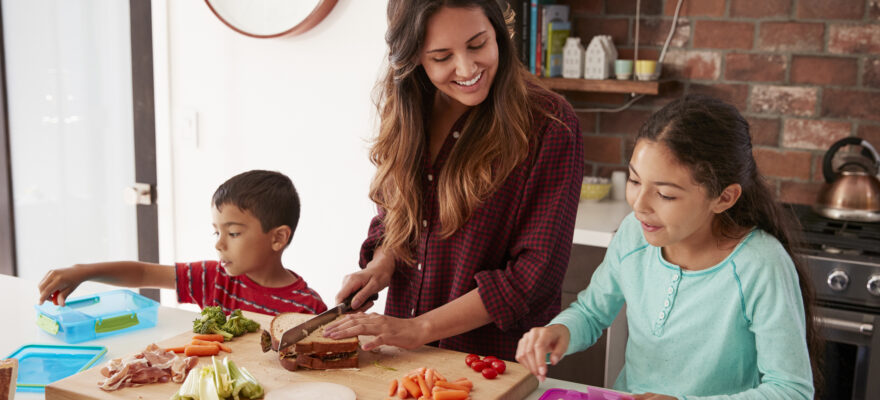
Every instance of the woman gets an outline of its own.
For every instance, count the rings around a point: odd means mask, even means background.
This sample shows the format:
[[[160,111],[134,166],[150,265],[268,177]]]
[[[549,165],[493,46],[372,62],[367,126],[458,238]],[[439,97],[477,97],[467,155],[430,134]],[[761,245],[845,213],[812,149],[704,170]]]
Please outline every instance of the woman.
[[[385,315],[357,313],[327,327],[326,335],[334,339],[362,334],[377,336],[363,347],[368,350],[382,344],[412,348],[428,343],[451,349],[513,360],[518,339],[531,327],[545,325],[560,309],[560,291],[569,256],[583,167],[581,134],[574,111],[562,98],[540,87],[518,61],[511,40],[508,22],[499,0],[390,0],[388,7],[389,69],[383,83],[379,107],[381,122],[379,135],[371,150],[371,159],[378,168],[369,192],[379,211],[362,246],[360,264],[363,269],[346,277],[336,300],[356,292],[352,305],[359,308],[367,297],[389,286]]]

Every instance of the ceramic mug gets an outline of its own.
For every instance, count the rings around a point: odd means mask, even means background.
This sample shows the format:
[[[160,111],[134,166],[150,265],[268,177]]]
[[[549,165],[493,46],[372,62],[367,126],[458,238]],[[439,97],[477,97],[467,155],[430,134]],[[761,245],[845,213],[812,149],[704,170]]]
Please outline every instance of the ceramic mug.
[[[626,59],[617,59],[614,64],[615,70],[615,75],[617,79],[621,80],[625,80],[629,79],[632,75],[633,69],[633,61]]]
[[[657,64],[655,60],[637,60],[635,64],[635,72],[637,77],[641,80],[647,80],[652,79],[656,71]]]

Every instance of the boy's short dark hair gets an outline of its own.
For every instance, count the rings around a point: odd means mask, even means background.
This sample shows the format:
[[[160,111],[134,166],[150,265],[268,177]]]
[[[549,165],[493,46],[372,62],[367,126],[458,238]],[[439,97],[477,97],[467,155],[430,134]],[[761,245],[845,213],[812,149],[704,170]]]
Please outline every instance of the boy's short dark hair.
[[[288,245],[296,229],[300,215],[300,202],[298,194],[291,180],[285,175],[275,171],[257,170],[252,170],[237,175],[229,179],[218,187],[213,196],[212,203],[218,209],[224,205],[235,205],[241,210],[251,212],[260,222],[264,233],[278,226],[287,225],[291,230],[291,237],[288,241]]]

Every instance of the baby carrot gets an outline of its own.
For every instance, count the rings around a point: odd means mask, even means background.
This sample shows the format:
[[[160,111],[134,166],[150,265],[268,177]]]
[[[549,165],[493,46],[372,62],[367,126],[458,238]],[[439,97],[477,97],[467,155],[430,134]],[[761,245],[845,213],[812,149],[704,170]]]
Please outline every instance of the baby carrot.
[[[467,399],[469,395],[467,391],[457,390],[450,390],[446,391],[438,391],[433,394],[433,400],[462,400]]]
[[[401,382],[397,388],[397,395],[399,399],[405,399],[410,396],[408,396],[408,392],[405,387],[402,383],[402,380]]]
[[[401,378],[401,382],[412,397],[417,398],[421,395],[421,391],[419,385],[410,378],[406,377]]]
[[[210,346],[216,346],[218,349],[231,354],[231,349],[227,345],[218,342],[201,340],[197,339],[193,339],[191,344],[195,345]]]
[[[195,345],[187,345],[185,347],[184,354],[187,356],[208,356],[217,355],[219,352],[219,347],[215,346]]]
[[[171,351],[175,353],[184,353],[185,347],[186,346],[180,346],[178,347],[173,347],[163,349],[167,352],[167,351]]]
[[[470,391],[471,389],[472,388],[465,385],[443,381],[439,381],[435,383],[435,387],[437,387],[447,389],[457,390]]]
[[[421,392],[424,396],[430,396],[431,392],[428,388],[424,378],[422,375],[417,375],[417,382],[419,386],[419,388]]]
[[[454,383],[458,385],[465,386],[470,390],[473,388],[473,384],[471,381],[464,377],[462,377],[452,383]]]
[[[207,341],[220,342],[224,342],[225,340],[224,336],[223,336],[219,334],[197,334],[193,336],[193,339],[195,339]]]
[[[389,396],[392,396],[396,394],[397,392],[398,383],[397,379],[393,379],[391,382],[389,389]]]
[[[425,374],[425,382],[429,391],[433,389],[435,378],[434,374],[434,370],[431,368],[427,368]]]

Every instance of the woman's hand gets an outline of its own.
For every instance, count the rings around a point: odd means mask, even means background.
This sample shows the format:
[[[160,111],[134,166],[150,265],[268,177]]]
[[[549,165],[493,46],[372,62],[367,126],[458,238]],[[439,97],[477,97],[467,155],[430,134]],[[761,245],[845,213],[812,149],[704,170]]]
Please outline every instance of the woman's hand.
[[[677,400],[677,398],[675,397],[652,393],[646,393],[642,394],[635,395],[632,397],[636,400]]]
[[[324,331],[324,336],[334,339],[339,339],[363,335],[370,335],[375,336],[374,340],[362,345],[363,350],[368,351],[383,345],[390,345],[408,349],[413,349],[425,343],[422,339],[425,335],[426,326],[420,322],[418,318],[401,319],[374,313],[354,313],[346,316],[339,320],[327,325]]]
[[[550,363],[555,366],[563,356],[568,347],[570,339],[570,332],[564,325],[556,324],[545,327],[539,327],[533,328],[520,339],[517,349],[515,357],[517,361],[528,369],[532,374],[536,376],[543,382],[546,377],[547,370],[546,363],[547,355],[550,354]]]
[[[353,298],[351,304],[352,309],[363,311],[369,308],[373,303],[371,302],[364,304],[368,297],[388,287],[395,267],[393,259],[385,256],[381,249],[377,249],[374,253],[374,258],[367,265],[364,269],[359,271],[345,276],[342,286],[336,297],[336,304],[340,303],[348,296],[352,293],[358,292]]]
[[[47,300],[51,300],[57,305],[64,306],[66,298],[86,279],[83,275],[83,271],[77,264],[71,267],[51,270],[46,274],[38,285],[40,296],[38,302],[40,304]]]

